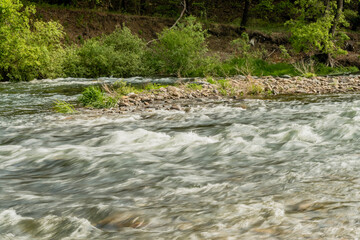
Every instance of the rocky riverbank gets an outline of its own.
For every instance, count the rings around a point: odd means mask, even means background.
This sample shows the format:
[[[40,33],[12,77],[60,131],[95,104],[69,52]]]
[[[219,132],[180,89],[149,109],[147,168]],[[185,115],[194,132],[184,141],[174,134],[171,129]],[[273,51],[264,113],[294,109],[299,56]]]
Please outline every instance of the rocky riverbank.
[[[148,112],[161,109],[165,110],[184,111],[190,111],[194,105],[212,104],[222,102],[231,102],[248,98],[261,98],[279,95],[314,94],[326,94],[349,93],[360,92],[360,75],[350,75],[348,76],[330,76],[309,78],[284,76],[285,77],[264,77],[238,76],[225,79],[196,79],[185,81],[181,81],[173,85],[165,86],[155,89],[140,91],[136,93],[132,92],[126,95],[120,96],[116,107],[100,110],[107,113]],[[86,111],[95,109],[82,109]]]

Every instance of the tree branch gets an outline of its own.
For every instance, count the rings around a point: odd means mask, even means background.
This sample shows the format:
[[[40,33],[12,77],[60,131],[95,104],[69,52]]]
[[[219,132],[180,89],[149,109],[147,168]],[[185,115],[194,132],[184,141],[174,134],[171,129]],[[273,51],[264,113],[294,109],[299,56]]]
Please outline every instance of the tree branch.
[[[169,30],[174,28],[178,23],[181,19],[185,13],[187,8],[186,1],[187,0],[184,0],[183,3],[184,8],[183,9],[179,17],[176,21],[169,29]],[[154,39],[148,42],[147,45],[149,45],[151,43],[159,40],[159,38],[155,39]]]

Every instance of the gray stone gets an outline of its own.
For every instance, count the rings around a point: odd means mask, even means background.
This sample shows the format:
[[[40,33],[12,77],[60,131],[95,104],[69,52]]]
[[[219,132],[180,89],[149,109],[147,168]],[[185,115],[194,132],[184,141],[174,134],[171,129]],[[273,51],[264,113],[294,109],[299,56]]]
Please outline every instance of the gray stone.
[[[181,111],[182,109],[179,105],[175,104],[171,106],[170,109],[175,110]]]

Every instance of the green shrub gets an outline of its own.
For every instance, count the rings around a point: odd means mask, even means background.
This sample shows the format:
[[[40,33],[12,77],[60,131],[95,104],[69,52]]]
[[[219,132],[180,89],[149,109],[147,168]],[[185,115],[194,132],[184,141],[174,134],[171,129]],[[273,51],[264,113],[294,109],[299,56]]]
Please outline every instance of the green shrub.
[[[66,59],[64,63],[64,72],[66,76],[73,77],[86,77],[88,78],[104,76],[110,76],[110,71],[112,63],[108,60],[113,53],[112,49],[102,44],[99,40],[95,39],[91,39],[86,41],[83,46],[79,47],[73,46],[67,49]]]
[[[132,34],[129,28],[124,26],[122,30],[118,29],[109,35],[104,38],[104,45],[111,47],[114,51],[109,59],[112,63],[113,67],[111,71],[112,76],[117,77],[126,77],[138,75],[146,75],[150,74],[150,70],[146,67],[144,62],[145,54],[147,51],[145,42],[137,36]]]
[[[107,108],[112,107],[116,105],[116,99],[112,97],[105,94],[102,89],[98,86],[90,86],[85,89],[79,99],[80,103],[81,103],[86,107],[103,108]]]
[[[19,0],[1,0],[0,3],[0,67],[0,80],[27,81],[37,78],[51,77],[55,77],[61,74],[61,64],[57,64],[62,60],[57,58],[61,55],[61,46],[60,41],[64,35],[61,25],[55,22],[46,22],[36,21],[30,28],[30,17],[36,12],[33,6],[24,7]]]
[[[70,47],[67,51],[67,56],[64,65],[64,71],[67,76],[74,77],[90,77],[90,78],[103,76],[124,77],[128,77],[138,75],[149,75],[149,70],[144,63],[146,48],[144,41],[132,34],[128,28],[124,26],[122,29],[117,29],[111,34],[98,39],[92,39],[85,41],[84,45],[80,47]]]
[[[248,57],[250,54],[250,50],[251,46],[249,42],[249,37],[247,33],[242,33],[241,37],[234,40],[231,43],[233,46],[235,50],[234,52],[236,57],[237,56]]]
[[[202,29],[201,24],[196,22],[195,17],[187,17],[184,22],[171,29],[166,29],[158,35],[158,41],[153,44],[152,60],[153,68],[162,73],[181,76],[188,76],[197,69],[203,66],[206,58],[205,55],[208,50],[205,42],[206,36],[206,31]]]

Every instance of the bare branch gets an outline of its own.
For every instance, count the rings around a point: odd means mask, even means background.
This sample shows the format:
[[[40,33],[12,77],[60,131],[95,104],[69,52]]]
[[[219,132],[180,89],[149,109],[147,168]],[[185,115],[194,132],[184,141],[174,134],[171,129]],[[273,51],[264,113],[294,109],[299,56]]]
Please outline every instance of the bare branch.
[[[181,19],[185,13],[187,8],[186,1],[187,0],[184,0],[183,3],[184,8],[183,9],[179,17],[176,21],[169,29],[173,29],[178,23]],[[160,40],[157,38],[158,39],[154,39],[148,42],[147,45],[148,45],[153,42]]]

